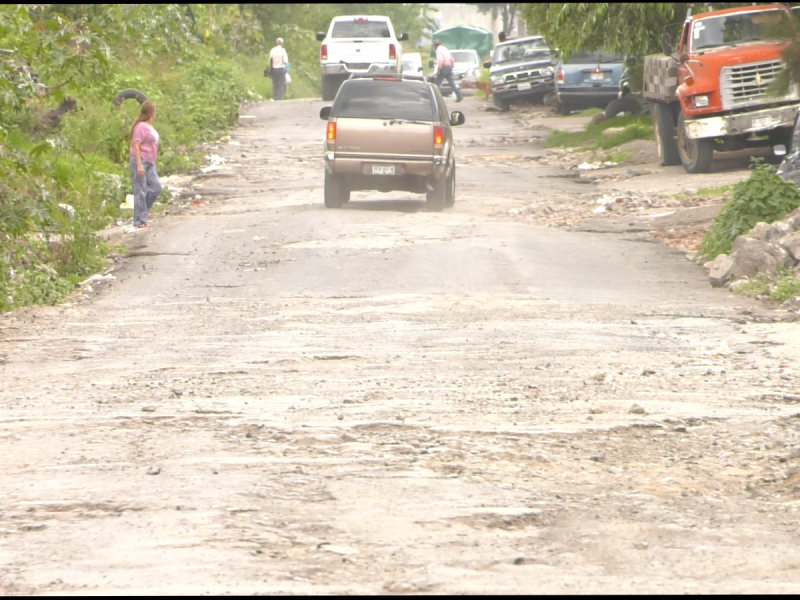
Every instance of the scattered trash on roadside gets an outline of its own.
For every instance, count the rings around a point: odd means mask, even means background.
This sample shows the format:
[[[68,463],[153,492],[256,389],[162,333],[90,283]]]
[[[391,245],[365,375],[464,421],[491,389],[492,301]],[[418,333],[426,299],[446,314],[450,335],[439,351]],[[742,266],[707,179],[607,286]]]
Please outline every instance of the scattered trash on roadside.
[[[133,194],[127,194],[125,198],[125,202],[120,205],[120,210],[134,210],[134,198]]]
[[[58,206],[61,211],[71,220],[75,220],[75,208],[70,205],[62,203],[59,203]]]
[[[616,166],[619,164],[610,161],[601,162],[591,163],[585,162],[577,166],[577,170],[594,170],[606,168],[611,168]]]
[[[213,171],[222,169],[225,162],[225,159],[217,154],[210,154],[205,156],[205,160],[211,163],[209,166],[198,169],[203,173],[207,173]]]

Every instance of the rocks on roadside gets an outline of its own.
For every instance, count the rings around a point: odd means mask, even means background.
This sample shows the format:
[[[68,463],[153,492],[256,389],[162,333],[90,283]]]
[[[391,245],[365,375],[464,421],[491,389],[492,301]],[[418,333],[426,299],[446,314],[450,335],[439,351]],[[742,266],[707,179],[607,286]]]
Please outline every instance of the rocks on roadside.
[[[705,263],[712,287],[727,287],[733,291],[746,282],[762,274],[773,275],[781,269],[792,268],[796,277],[800,277],[800,207],[783,219],[770,224],[761,222],[756,224],[748,234],[736,237],[730,255],[720,254],[712,261]]]

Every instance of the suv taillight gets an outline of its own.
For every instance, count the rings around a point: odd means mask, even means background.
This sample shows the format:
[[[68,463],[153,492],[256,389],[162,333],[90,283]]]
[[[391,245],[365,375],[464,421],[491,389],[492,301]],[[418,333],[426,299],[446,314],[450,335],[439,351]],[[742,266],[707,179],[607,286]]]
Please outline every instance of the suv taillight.
[[[389,59],[396,59],[396,48],[394,44],[390,44],[389,47]]]
[[[333,122],[329,122],[327,128],[327,132],[326,136],[328,141],[334,141],[336,137],[336,124]]]
[[[443,147],[444,143],[444,128],[439,126],[434,126],[434,147],[439,148]]]
[[[564,79],[563,69],[558,69],[557,76],[557,81],[563,83]]]
[[[327,44],[322,44],[320,52],[321,60],[328,60]]]

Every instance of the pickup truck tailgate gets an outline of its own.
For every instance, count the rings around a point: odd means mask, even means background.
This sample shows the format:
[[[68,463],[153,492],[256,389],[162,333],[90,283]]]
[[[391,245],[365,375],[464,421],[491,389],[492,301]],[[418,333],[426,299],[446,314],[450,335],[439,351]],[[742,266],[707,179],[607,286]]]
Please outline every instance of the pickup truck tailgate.
[[[389,50],[390,42],[383,39],[337,39],[335,44],[329,44],[328,51],[328,62],[344,62],[352,68],[367,69],[373,62],[386,62],[390,60]]]
[[[336,125],[336,143],[335,148],[337,158],[357,159],[361,156],[371,160],[401,161],[405,160],[416,161],[424,160],[431,161],[434,153],[433,123],[417,123],[402,121],[392,123],[391,119],[338,118]]]

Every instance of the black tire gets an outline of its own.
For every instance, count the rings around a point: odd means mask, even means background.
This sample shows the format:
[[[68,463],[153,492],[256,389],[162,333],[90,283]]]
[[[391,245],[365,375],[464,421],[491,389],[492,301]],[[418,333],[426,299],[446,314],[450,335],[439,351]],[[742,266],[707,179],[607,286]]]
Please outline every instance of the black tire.
[[[558,102],[556,106],[556,113],[560,115],[566,116],[570,115],[572,111],[571,108],[566,105],[559,102]]]
[[[506,100],[500,99],[493,95],[493,102],[494,106],[498,108],[503,112],[508,112],[510,109],[510,103]]]
[[[119,108],[124,100],[131,99],[136,99],[141,104],[148,100],[147,96],[139,90],[135,89],[125,89],[117,94],[112,101],[112,107]]]
[[[677,131],[677,140],[680,157],[686,171],[691,174],[706,173],[709,171],[713,159],[714,143],[714,138],[691,139],[687,137],[685,127],[685,120],[683,114],[681,113],[678,120]]]
[[[635,97],[627,96],[622,98],[618,98],[609,103],[606,107],[604,113],[606,119],[610,119],[615,117],[621,113],[628,113],[632,115],[639,115],[642,111],[642,107],[638,100]]]
[[[346,184],[341,176],[331,175],[326,170],[324,184],[324,203],[327,208],[340,208],[345,202],[349,201],[350,191]]]
[[[455,202],[456,168],[454,164],[450,175],[447,179],[446,187],[445,200],[445,207],[452,207]]]
[[[340,79],[334,76],[328,76],[322,75],[322,84],[321,95],[323,101],[333,101],[341,84]]]
[[[681,159],[677,144],[675,124],[670,106],[667,104],[659,102],[654,102],[650,111],[653,122],[656,142],[660,166],[672,166],[681,164]]]
[[[444,209],[446,202],[448,177],[438,182],[432,182],[433,190],[426,193],[426,210],[433,212],[440,212]]]

